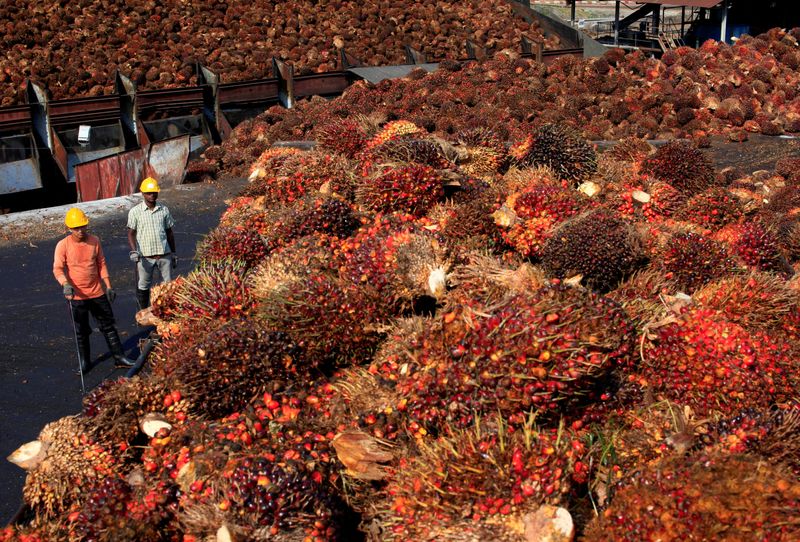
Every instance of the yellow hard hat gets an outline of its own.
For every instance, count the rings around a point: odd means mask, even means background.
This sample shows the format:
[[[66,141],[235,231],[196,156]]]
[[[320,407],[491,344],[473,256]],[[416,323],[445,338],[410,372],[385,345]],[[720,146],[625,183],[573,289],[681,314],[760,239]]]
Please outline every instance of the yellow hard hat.
[[[67,213],[65,219],[65,223],[68,228],[76,228],[81,227],[87,225],[89,221],[87,216],[81,209],[77,208],[71,208]]]
[[[157,180],[151,177],[147,177],[142,183],[140,189],[142,193],[148,192],[150,193],[154,192],[156,193],[160,192],[159,186]]]

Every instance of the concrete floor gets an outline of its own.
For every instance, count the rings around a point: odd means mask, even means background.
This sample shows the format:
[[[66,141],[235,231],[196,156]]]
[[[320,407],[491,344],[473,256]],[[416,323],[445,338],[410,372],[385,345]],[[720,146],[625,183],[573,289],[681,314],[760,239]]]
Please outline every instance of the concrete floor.
[[[61,417],[80,412],[82,398],[72,326],[67,305],[52,274],[52,261],[55,245],[63,236],[61,222],[68,207],[2,216],[0,222],[0,341],[0,526],[5,525],[21,505],[25,472],[4,459],[21,444],[35,439],[44,425]],[[109,269],[112,286],[119,292],[114,308],[119,334],[132,356],[138,354],[138,339],[148,333],[135,326],[134,315],[136,310],[134,269],[129,261],[126,228],[127,210],[140,201],[141,197],[127,197],[81,205],[90,217],[90,231],[101,238]],[[215,186],[206,184],[187,185],[163,190],[160,200],[168,206],[176,220],[175,232],[179,261],[178,272],[184,274],[192,270],[196,243],[218,223],[219,217],[226,207],[224,200],[235,195],[244,184],[245,180],[232,180]],[[92,333],[92,354],[97,363],[84,378],[87,392],[106,379],[124,376],[124,370],[114,368],[110,359],[102,359],[107,349],[101,334]]]

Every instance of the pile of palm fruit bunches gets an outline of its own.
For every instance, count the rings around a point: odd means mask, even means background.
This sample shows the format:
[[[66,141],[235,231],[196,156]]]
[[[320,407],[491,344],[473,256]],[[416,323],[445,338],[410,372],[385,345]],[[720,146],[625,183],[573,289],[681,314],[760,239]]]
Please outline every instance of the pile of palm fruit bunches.
[[[197,269],[155,290],[150,316],[161,337],[142,374],[104,383],[85,397],[83,412],[53,422],[12,456],[28,472],[23,494],[34,520],[2,530],[1,541],[281,541],[746,540],[800,540],[800,378],[800,285],[794,274],[800,260],[800,156],[787,156],[757,175],[714,169],[707,154],[690,140],[675,139],[657,148],[643,139],[627,138],[601,153],[566,124],[543,124],[509,141],[483,126],[440,137],[407,120],[361,115],[319,126],[314,150],[270,147],[250,164],[250,181],[197,249]]]

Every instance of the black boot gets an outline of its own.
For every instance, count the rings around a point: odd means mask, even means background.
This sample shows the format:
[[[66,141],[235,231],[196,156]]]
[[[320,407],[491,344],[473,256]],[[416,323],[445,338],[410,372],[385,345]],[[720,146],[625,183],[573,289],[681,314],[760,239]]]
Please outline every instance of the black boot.
[[[137,303],[140,311],[150,306],[150,290],[143,290],[137,289],[136,292]]]
[[[77,339],[78,356],[79,360],[80,370],[82,374],[87,373],[90,367],[91,360],[90,349],[90,339],[87,335],[86,337],[78,336]]]
[[[104,332],[105,338],[115,362],[115,367],[132,367],[136,363],[126,357],[118,334],[116,328],[111,328],[113,329]]]

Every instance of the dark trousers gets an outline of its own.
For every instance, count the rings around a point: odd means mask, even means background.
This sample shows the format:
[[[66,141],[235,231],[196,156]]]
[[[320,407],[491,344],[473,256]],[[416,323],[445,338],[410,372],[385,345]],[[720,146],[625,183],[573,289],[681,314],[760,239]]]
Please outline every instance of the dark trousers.
[[[115,321],[111,305],[106,296],[85,300],[72,300],[72,316],[75,323],[78,339],[84,338],[88,338],[91,333],[91,328],[89,320],[90,313],[97,322],[101,331],[105,336],[115,331]]]

